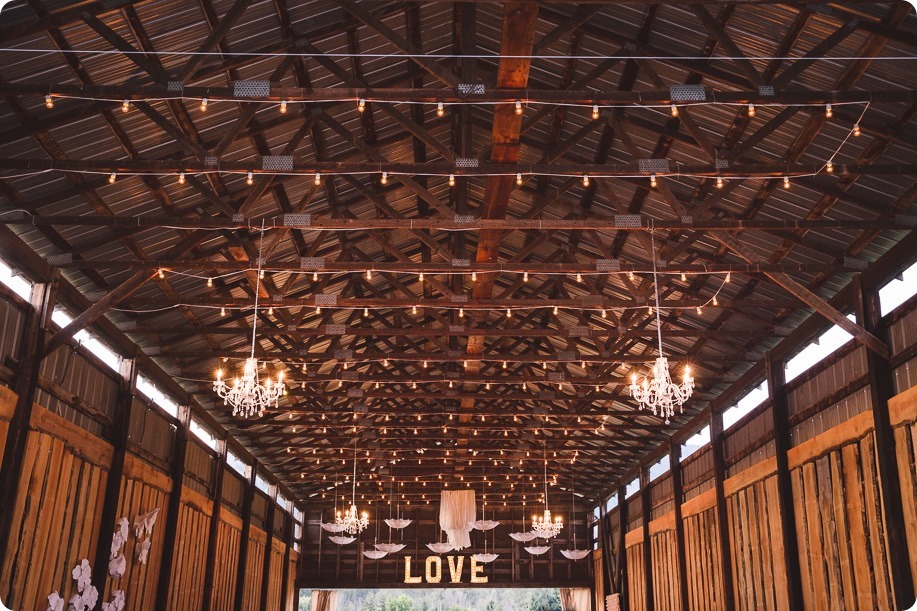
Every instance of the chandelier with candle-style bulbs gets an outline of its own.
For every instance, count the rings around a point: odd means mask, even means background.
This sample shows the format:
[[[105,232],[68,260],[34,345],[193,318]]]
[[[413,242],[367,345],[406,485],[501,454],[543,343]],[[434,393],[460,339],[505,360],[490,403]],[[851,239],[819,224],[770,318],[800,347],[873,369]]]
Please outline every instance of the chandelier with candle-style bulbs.
[[[685,366],[682,384],[675,384],[670,376],[668,360],[663,354],[660,308],[659,299],[659,287],[657,277],[655,246],[654,237],[651,237],[652,243],[653,277],[655,292],[655,310],[657,327],[658,349],[658,356],[653,365],[650,378],[644,378],[642,383],[638,384],[636,373],[632,374],[630,388],[631,394],[643,408],[651,410],[653,414],[664,417],[667,425],[674,415],[676,404],[680,409],[693,393],[695,382],[689,367]]]
[[[242,376],[233,379],[230,387],[223,378],[222,368],[217,370],[216,379],[213,384],[213,390],[224,402],[233,409],[232,415],[244,417],[260,417],[268,407],[276,407],[285,390],[282,370],[277,374],[276,383],[269,377],[262,384],[259,378],[259,362],[255,356],[255,349],[258,315],[258,303],[262,270],[261,247],[264,237],[264,225],[262,224],[258,255],[251,350],[251,356],[245,360]]]
[[[558,515],[553,517],[548,505],[547,454],[545,445],[544,454],[544,501],[545,507],[542,515],[534,514],[532,521],[532,532],[539,538],[548,539],[556,536],[563,530],[563,517]]]
[[[343,531],[352,534],[358,534],[368,527],[369,523],[369,518],[366,512],[359,513],[355,501],[357,450],[357,443],[355,439],[354,444],[354,454],[352,492],[352,503],[349,509],[343,515],[338,510],[335,522],[336,526],[342,527]]]

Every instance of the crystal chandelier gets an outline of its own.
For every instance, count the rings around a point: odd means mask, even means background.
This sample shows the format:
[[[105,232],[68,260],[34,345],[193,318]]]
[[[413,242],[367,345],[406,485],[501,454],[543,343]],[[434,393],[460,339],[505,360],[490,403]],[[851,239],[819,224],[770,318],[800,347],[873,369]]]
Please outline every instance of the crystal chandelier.
[[[630,387],[630,391],[641,407],[651,410],[653,414],[664,417],[667,425],[674,414],[674,409],[676,404],[681,408],[685,402],[692,395],[695,383],[688,366],[685,366],[683,380],[680,385],[674,383],[670,377],[668,360],[663,354],[659,300],[659,288],[657,277],[655,247],[654,239],[652,239],[653,278],[655,291],[655,308],[659,354],[652,368],[652,375],[651,379],[644,378],[641,384],[637,383],[636,373],[632,374]]]
[[[552,519],[552,515],[548,507],[548,490],[547,467],[547,454],[545,445],[544,466],[544,497],[545,507],[543,516],[533,515],[532,524],[532,532],[539,538],[548,539],[556,536],[563,530],[563,520],[562,516],[557,516]]]
[[[277,407],[279,399],[284,393],[283,372],[279,372],[275,383],[269,378],[262,384],[259,379],[259,363],[255,356],[255,348],[258,314],[258,304],[261,274],[261,247],[264,237],[264,225],[262,224],[255,292],[251,355],[245,362],[241,379],[237,377],[233,379],[231,387],[223,380],[222,369],[218,369],[216,379],[213,384],[213,390],[225,403],[233,408],[232,415],[244,417],[260,417],[267,407]]]
[[[368,515],[365,511],[359,514],[355,503],[356,474],[357,452],[357,444],[355,439],[354,446],[354,457],[352,499],[352,503],[348,511],[342,515],[338,510],[335,522],[338,527],[343,527],[343,531],[353,535],[361,532],[368,527],[369,521]]]

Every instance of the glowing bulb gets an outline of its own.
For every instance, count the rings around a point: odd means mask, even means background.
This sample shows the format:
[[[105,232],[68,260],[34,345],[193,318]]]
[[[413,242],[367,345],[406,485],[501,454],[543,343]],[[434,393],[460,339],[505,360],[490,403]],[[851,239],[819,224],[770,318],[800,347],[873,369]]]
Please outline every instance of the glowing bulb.
[[[830,103],[825,106],[825,117],[829,119],[833,117],[833,111],[832,106]]]
[[[512,317],[512,313],[511,309],[507,308],[506,312],[506,316],[507,318],[511,318]]]
[[[726,284],[727,283],[731,282],[731,272],[727,272],[725,279]]]
[[[687,278],[686,279],[686,275],[683,271],[681,274],[681,281],[684,282],[685,282]]]
[[[186,181],[185,175],[184,171],[179,173],[178,182],[180,185],[184,185]]]
[[[607,311],[603,308],[601,311],[601,316],[603,319],[607,318]]]
[[[318,280],[318,273],[316,272],[314,272],[312,276],[312,280],[313,282],[317,282]]]
[[[226,311],[225,307],[221,307],[220,314],[221,318],[222,317],[226,316]]]
[[[246,180],[246,184],[250,186],[251,185],[253,184],[253,173],[252,171],[248,171]]]
[[[477,280],[477,276],[475,271],[473,271],[471,275],[471,282],[476,282]]]
[[[629,280],[633,281],[634,279],[634,275],[633,271],[629,271],[628,274],[628,276]]]
[[[46,95],[45,98],[45,102],[46,108],[51,109],[53,109],[54,105],[54,103],[53,99],[51,95]]]
[[[122,106],[121,108],[123,113],[127,113],[128,112],[130,107],[130,103],[129,100],[125,99],[126,100],[123,100]]]
[[[213,279],[212,277],[208,277],[207,280],[207,287],[212,287],[213,285]]]
[[[365,112],[366,100],[361,98],[358,102],[358,111],[361,113]]]
[[[600,113],[598,105],[594,105],[592,111],[592,119],[597,120],[595,119],[599,119],[600,115]]]
[[[529,278],[528,272],[524,272],[523,276],[523,280],[524,282],[528,282]]]
[[[424,282],[424,272],[420,272],[418,275],[418,281],[422,283]]]
[[[788,176],[784,176],[783,181],[783,188],[785,189],[789,189],[790,187],[790,180]]]
[[[369,311],[368,308],[364,308],[363,312],[363,316],[366,317],[370,316],[369,315]]]
[[[655,173],[654,173],[650,175],[650,186],[654,189],[657,185],[657,179]]]
[[[523,109],[521,100],[516,100],[515,105],[515,114],[518,115],[522,115]]]
[[[273,316],[274,312],[273,307],[269,307],[268,310],[268,314],[269,316]]]
[[[714,296],[712,300],[712,305],[716,307],[717,305],[718,307],[718,301],[716,296]]]
[[[671,103],[671,116],[674,117],[678,117],[679,113],[677,105],[673,103],[672,105]]]
[[[579,283],[583,282],[581,273],[578,272],[576,275],[576,281]]]
[[[754,117],[756,113],[755,107],[753,103],[749,103],[748,106],[748,116],[750,117]]]
[[[464,317],[464,309],[460,307],[458,315],[460,319]]]
[[[318,171],[317,173],[316,171],[314,179],[314,184],[317,186],[321,184],[321,175]]]
[[[372,270],[367,270],[366,273],[366,278],[367,280],[371,280],[372,278]]]
[[[383,171],[381,177],[380,181],[383,185],[387,184],[388,180],[388,173]]]
[[[161,279],[165,278],[165,273],[163,268],[159,268],[158,271],[158,277]]]
[[[859,122],[858,122],[853,126],[853,130],[852,132],[854,137],[858,137],[861,135],[861,131]]]
[[[827,173],[833,173],[834,169],[834,165],[832,160],[829,159],[826,163],[826,164],[825,168]]]
[[[718,189],[722,189],[724,185],[724,182],[722,177],[721,176],[717,176],[716,181],[716,186]]]
[[[556,304],[553,308],[553,314],[556,315],[559,313],[559,310],[557,305]]]
[[[517,186],[521,186],[523,183],[523,179],[521,173],[517,173],[516,176],[516,184]]]
[[[589,176],[584,174],[582,178],[582,180],[583,186],[589,187],[590,181]]]
[[[279,108],[279,112],[283,114],[287,112],[287,102],[284,100],[282,100]]]
[[[108,180],[109,184],[114,184],[116,180],[117,176],[116,172],[112,171],[110,175]]]
[[[697,315],[702,315],[702,309],[701,307],[697,307],[696,310]]]
[[[412,314],[417,314],[417,307],[418,306],[414,305],[412,307]]]
[[[207,109],[208,103],[208,99],[204,97],[201,101],[200,106],[200,110],[204,113]]]
[[[444,106],[442,102],[438,102],[436,112],[437,117],[442,117],[444,114]]]
[[[448,181],[448,183],[450,187],[454,187],[455,185],[455,175],[453,174],[449,174]]]

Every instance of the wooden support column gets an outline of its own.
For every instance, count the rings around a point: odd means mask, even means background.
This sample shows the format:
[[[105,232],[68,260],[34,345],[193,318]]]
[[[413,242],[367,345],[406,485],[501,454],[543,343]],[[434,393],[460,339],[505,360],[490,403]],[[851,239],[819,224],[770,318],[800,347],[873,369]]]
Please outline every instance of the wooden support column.
[[[165,526],[163,550],[157,586],[156,603],[159,608],[166,608],[171,586],[171,576],[176,546],[176,537],[178,525],[185,468],[185,458],[187,445],[190,434],[190,406],[180,406],[177,425],[173,447],[170,475],[172,480],[172,486],[168,502]]]
[[[619,593],[621,608],[626,610],[628,607],[628,601],[629,587],[627,575],[626,548],[626,532],[628,519],[626,501],[626,490],[624,486],[619,486],[617,493],[618,497],[619,525],[619,529],[618,548],[616,566],[616,592]]]
[[[785,374],[784,363],[774,359],[772,353],[768,352],[765,357],[765,366],[768,390],[770,398],[775,443],[778,501],[781,523],[780,527],[785,555],[785,571],[787,582],[787,598],[791,609],[803,609],[803,603],[800,563],[796,527],[796,520],[791,479],[788,463],[788,454],[791,444],[787,397],[785,385]]]
[[[604,512],[604,508],[600,508],[601,517],[600,526],[601,541],[603,553],[603,567],[604,565],[603,577],[605,586],[604,591],[609,594],[613,593],[617,591],[617,585],[615,577],[617,566],[621,559],[616,559],[613,566],[612,561],[615,557],[614,550],[614,543],[611,525],[611,514]]]
[[[6,557],[12,533],[12,511],[8,511],[18,494],[23,466],[23,459],[41,363],[43,358],[60,277],[56,270],[48,283],[33,285],[31,300],[31,310],[27,313],[21,341],[21,350],[16,381],[13,389],[17,395],[17,402],[8,427],[8,432],[3,452],[3,461],[0,467],[0,507],[4,508],[0,513],[0,559]],[[10,600],[5,603],[12,604],[17,601]]]
[[[721,580],[724,590],[723,594],[724,608],[728,611],[735,611],[735,595],[733,581],[730,534],[728,524],[728,515],[724,489],[725,471],[725,459],[723,443],[722,413],[714,412],[710,415],[710,427],[711,447],[714,466],[714,480],[716,500],[716,510],[721,570]]]
[[[266,609],[269,587],[269,575],[271,563],[272,549],[274,534],[274,525],[275,513],[277,506],[275,498],[273,494],[268,501],[268,506],[264,525],[266,534],[266,539],[262,570],[262,576],[260,598],[260,609]]]
[[[681,605],[681,609],[685,610],[689,609],[688,600],[688,586],[684,524],[682,511],[683,497],[683,487],[681,463],[681,445],[673,444],[670,448],[669,456],[674,502],[675,528],[678,580]]]
[[[649,471],[648,467],[641,467],[640,476],[643,542],[644,578],[645,599],[647,611],[654,611],[655,605],[653,587],[653,573],[652,544],[649,526],[651,519],[651,501]]]
[[[119,388],[114,411],[110,441],[113,449],[112,460],[108,473],[100,521],[100,530],[94,564],[93,583],[99,592],[104,592],[105,581],[108,577],[107,565],[110,559],[111,546],[122,486],[125,459],[126,455],[137,372],[137,358],[121,360]],[[126,550],[125,555],[129,555],[130,551]],[[101,599],[97,606],[101,606]]]
[[[227,441],[223,441],[220,455],[214,466],[214,480],[212,490],[212,498],[213,504],[210,522],[204,579],[204,587],[202,603],[202,611],[210,611],[212,604],[214,575],[216,560],[217,541],[219,536],[219,526],[221,518],[222,498],[222,490],[228,447]]]
[[[236,588],[233,607],[234,611],[243,611],[243,602],[245,579],[250,533],[252,508],[257,474],[257,462],[251,466],[251,476],[244,486],[242,510],[242,526],[237,567]]]
[[[287,598],[290,580],[290,559],[295,539],[295,522],[293,518],[293,507],[292,503],[290,511],[285,511],[284,516],[285,551],[284,550],[281,590],[281,610],[284,611],[288,608],[290,602]]]
[[[915,588],[909,568],[910,564],[906,537],[907,527],[904,518],[894,432],[890,423],[888,408],[888,400],[895,395],[894,382],[889,358],[867,349],[866,353],[873,418],[877,464],[889,558],[890,575],[897,608],[904,609],[909,608],[915,603]],[[889,345],[887,327],[882,320],[878,290],[865,290],[860,275],[855,280],[857,321],[862,327]]]

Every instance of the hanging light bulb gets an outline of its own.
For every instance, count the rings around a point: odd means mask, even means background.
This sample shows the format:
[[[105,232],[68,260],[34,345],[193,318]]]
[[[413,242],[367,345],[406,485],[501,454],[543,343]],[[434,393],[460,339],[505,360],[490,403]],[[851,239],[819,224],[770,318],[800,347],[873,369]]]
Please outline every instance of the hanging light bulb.
[[[557,305],[554,305],[553,308],[553,313],[555,316],[558,315],[559,311],[559,309]]]
[[[834,167],[833,160],[829,159],[826,163],[825,168],[826,172],[829,173],[833,173],[834,169]]]
[[[576,275],[576,282],[581,283],[582,283],[583,279],[582,280],[582,275],[579,271]]]
[[[529,280],[529,275],[527,271],[523,273],[523,282],[528,282]]]
[[[313,272],[312,279],[313,282],[317,282],[319,278],[318,274],[317,272]]]
[[[783,188],[785,189],[789,189],[790,187],[790,181],[789,176],[784,176],[783,179]]]
[[[595,120],[599,119],[600,115],[600,111],[598,105],[593,105],[592,112],[592,119]]]
[[[52,97],[50,94],[45,96],[45,105],[47,109],[53,109],[54,105],[54,102]]]
[[[128,112],[130,108],[130,104],[129,100],[125,99],[122,103],[122,107],[121,108],[123,113],[127,113]]]
[[[687,280],[686,274],[683,271],[681,274],[681,281],[684,282]]]
[[[825,105],[825,116],[828,120],[829,119],[833,117],[833,111],[832,106],[830,103]]]
[[[207,287],[212,287],[213,285],[213,279],[212,277],[208,277],[207,280]]]
[[[516,100],[515,103],[515,114],[518,115],[522,115],[523,111],[522,104],[521,100]]]
[[[372,278],[372,271],[371,269],[367,269],[366,272],[366,278],[367,280],[371,280]]]
[[[584,174],[582,178],[582,182],[583,186],[588,187],[590,183],[590,180],[588,175]]]
[[[859,137],[861,134],[861,130],[859,122],[858,122],[854,124],[852,133],[854,137]]]
[[[607,318],[607,311],[603,308],[601,311],[601,316],[603,319]]]
[[[731,272],[727,272],[725,279],[726,284],[731,282]]]
[[[477,280],[477,276],[476,271],[473,271],[471,275],[471,282],[476,282]]]
[[[358,102],[358,106],[357,110],[361,113],[365,112],[366,103],[365,99],[360,98]]]
[[[512,316],[512,312],[510,308],[507,308],[506,312],[506,316],[507,318],[511,318]]]
[[[364,308],[363,312],[363,316],[366,317],[370,316],[369,315],[369,310],[368,308]]]
[[[417,313],[417,307],[418,306],[414,305],[412,307],[412,314],[416,315]]]
[[[523,182],[522,174],[517,172],[515,181],[517,186],[522,186]]]
[[[754,117],[756,113],[755,105],[753,103],[749,103],[747,108],[748,110],[748,116],[750,117]]]
[[[458,314],[459,318],[463,318],[464,316],[464,309],[460,307],[459,309],[459,313]]]
[[[444,114],[444,106],[443,102],[439,101],[437,105],[436,114],[438,117],[442,117]]]
[[[184,185],[186,181],[185,174],[184,172],[180,172],[178,178],[178,182],[180,185]]]
[[[281,114],[285,114],[287,111],[287,103],[284,99],[280,104],[279,111]]]
[[[317,186],[321,184],[321,176],[320,172],[316,172],[315,175],[314,180],[314,184]]]
[[[160,279],[164,279],[165,277],[165,273],[163,268],[159,268],[158,271],[158,276]]]
[[[724,185],[724,182],[722,176],[717,176],[716,179],[716,186],[718,189],[722,189]]]
[[[208,100],[207,98],[203,98],[200,104],[200,108],[201,112],[205,112],[207,110],[208,104]]]
[[[116,180],[117,176],[117,173],[113,171],[110,175],[108,180],[109,184],[114,184]]]
[[[387,184],[388,180],[388,173],[386,172],[382,172],[380,183],[384,185]]]
[[[246,184],[250,186],[253,184],[253,174],[252,170],[247,172]]]
[[[448,184],[450,187],[454,187],[456,183],[455,176],[454,174],[449,174],[448,179]]]
[[[672,105],[671,103],[671,115],[673,118],[679,116],[679,111],[677,105],[673,103]]]
[[[657,180],[656,175],[657,174],[653,173],[650,176],[650,185],[653,189],[657,187]]]
[[[225,317],[226,315],[226,311],[225,307],[221,307],[220,311],[220,315],[221,317]]]
[[[420,271],[418,275],[418,281],[421,283],[425,282],[424,281],[424,272]]]

